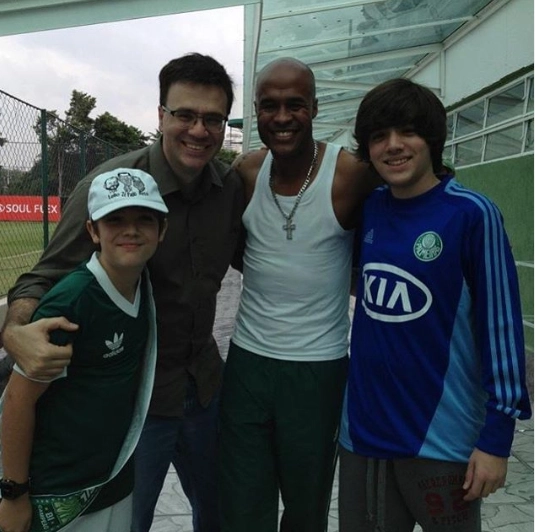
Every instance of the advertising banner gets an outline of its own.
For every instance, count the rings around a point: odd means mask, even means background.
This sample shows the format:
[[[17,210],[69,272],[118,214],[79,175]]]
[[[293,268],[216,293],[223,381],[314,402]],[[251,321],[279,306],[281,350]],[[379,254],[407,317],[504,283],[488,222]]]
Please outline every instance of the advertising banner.
[[[43,221],[43,200],[41,196],[36,196],[0,195],[0,221]],[[59,196],[50,196],[48,199],[48,219],[52,222],[57,222],[60,218],[60,201]]]

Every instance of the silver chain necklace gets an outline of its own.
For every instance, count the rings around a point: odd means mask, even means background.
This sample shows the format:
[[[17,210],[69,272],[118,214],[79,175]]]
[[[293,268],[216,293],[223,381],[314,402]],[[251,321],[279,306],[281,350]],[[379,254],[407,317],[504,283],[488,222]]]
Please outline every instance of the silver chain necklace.
[[[317,161],[318,151],[318,144],[314,139],[314,151],[312,161],[304,181],[296,197],[296,200],[290,213],[286,215],[280,204],[274,189],[273,175],[273,159],[272,159],[270,168],[269,179],[269,186],[275,203],[278,209],[287,222],[281,227],[286,233],[286,237],[289,241],[293,239],[293,232],[296,228],[296,226],[293,222],[293,218],[303,195],[308,186],[309,185],[312,173]]]

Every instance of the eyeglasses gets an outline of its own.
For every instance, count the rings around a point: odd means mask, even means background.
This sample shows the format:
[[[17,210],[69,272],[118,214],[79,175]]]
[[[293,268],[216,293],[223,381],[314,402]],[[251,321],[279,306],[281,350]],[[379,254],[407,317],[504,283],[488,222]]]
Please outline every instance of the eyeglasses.
[[[170,115],[175,118],[180,128],[185,129],[189,129],[195,125],[198,119],[200,119],[205,129],[211,133],[219,133],[224,130],[227,117],[217,114],[201,114],[185,109],[178,109],[172,110],[163,105],[160,107]]]

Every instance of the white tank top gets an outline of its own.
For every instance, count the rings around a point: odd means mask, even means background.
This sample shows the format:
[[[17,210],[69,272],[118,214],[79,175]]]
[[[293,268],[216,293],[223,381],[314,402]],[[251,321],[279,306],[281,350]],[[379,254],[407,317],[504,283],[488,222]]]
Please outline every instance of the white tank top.
[[[295,227],[290,241],[283,226],[287,223],[275,204],[269,185],[269,174],[272,156],[268,153],[258,175],[253,196],[243,215],[243,222],[247,231],[247,242],[244,255],[243,288],[232,341],[237,345],[256,354],[284,360],[315,361],[332,360],[346,356],[348,348],[350,279],[354,230],[343,230],[336,218],[332,204],[332,185],[340,146],[327,143],[325,154],[317,176],[304,193],[293,219]],[[296,197],[277,196],[284,212],[288,214],[292,210]]]

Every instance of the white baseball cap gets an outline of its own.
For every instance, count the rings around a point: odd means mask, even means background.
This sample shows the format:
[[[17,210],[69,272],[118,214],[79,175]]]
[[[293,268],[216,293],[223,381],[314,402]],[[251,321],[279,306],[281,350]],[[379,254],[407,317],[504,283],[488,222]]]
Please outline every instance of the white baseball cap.
[[[95,221],[116,210],[127,207],[144,207],[168,214],[168,209],[161,196],[154,178],[149,174],[139,169],[125,168],[119,168],[114,170],[100,174],[92,181],[89,191],[88,204],[89,217]]]

